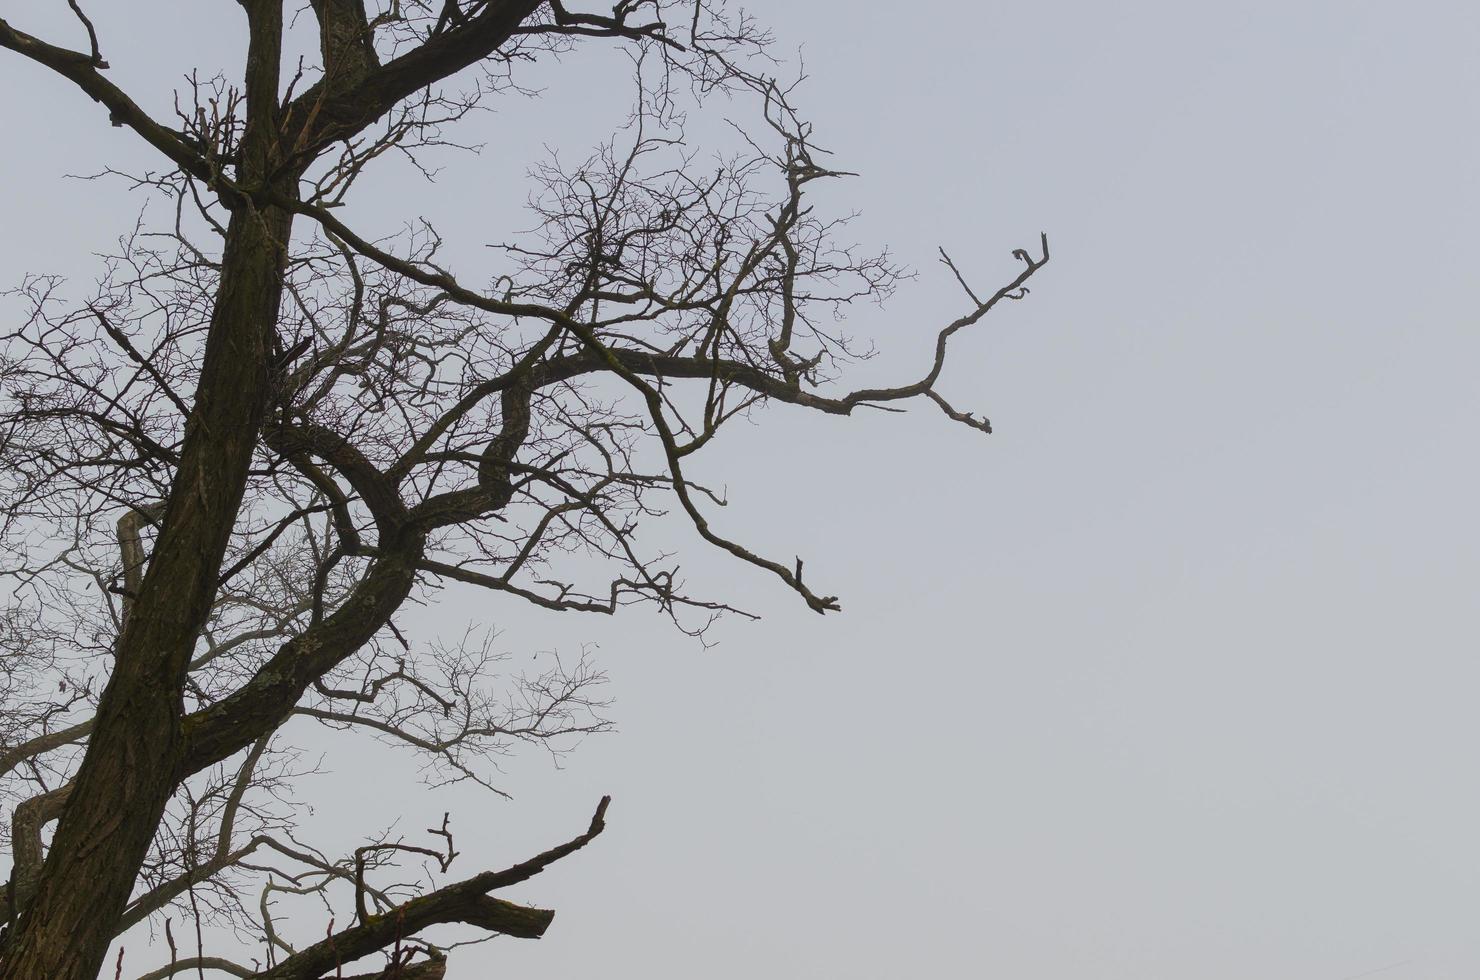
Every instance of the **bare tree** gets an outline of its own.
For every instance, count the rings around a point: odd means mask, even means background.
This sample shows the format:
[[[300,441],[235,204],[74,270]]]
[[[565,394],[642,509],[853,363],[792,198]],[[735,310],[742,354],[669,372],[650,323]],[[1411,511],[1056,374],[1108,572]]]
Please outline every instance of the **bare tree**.
[[[295,14],[277,0],[242,0],[246,70],[239,81],[189,74],[170,118],[152,114],[108,79],[107,43],[73,0],[81,45],[58,47],[0,20],[0,45],[66,78],[161,154],[161,169],[132,178],[159,206],[119,241],[97,288],[79,299],[58,278],[31,276],[11,296],[26,312],[3,346],[3,569],[12,584],[0,628],[0,790],[14,806],[0,958],[2,980],[90,980],[101,973],[111,941],[137,923],[160,923],[170,962],[147,977],[210,969],[241,977],[310,980],[380,954],[374,977],[443,977],[448,946],[426,930],[455,923],[489,934],[540,937],[554,914],[493,896],[584,846],[603,830],[605,799],[582,834],[509,868],[430,886],[415,865],[444,882],[456,850],[447,821],[418,839],[382,837],[336,858],[300,841],[284,793],[303,768],[281,728],[296,716],[365,733],[424,755],[435,780],[492,782],[489,758],[525,742],[558,750],[605,726],[599,674],[585,659],[511,676],[480,633],[443,645],[408,641],[394,620],[453,581],[554,610],[603,614],[644,602],[696,635],[732,605],[687,591],[672,560],[645,547],[638,527],[671,511],[701,540],[776,579],[818,613],[839,607],[803,577],[803,564],[754,552],[710,520],[722,497],[690,476],[691,463],[729,421],[768,401],[836,415],[926,398],[952,419],[989,433],[988,421],[953,408],[936,389],[951,337],[1025,289],[1048,258],[1045,240],[1001,289],[978,294],[942,252],[965,297],[961,317],[940,327],[926,370],[899,386],[846,390],[838,369],[857,355],[838,326],[849,303],[887,296],[901,273],[888,259],[849,247],[806,197],[814,182],[839,177],[774,72],[765,31],[711,0],[623,0],[602,14],[534,0],[312,0]],[[456,123],[490,99],[518,95],[524,63],[595,44],[623,46],[638,78],[634,110],[612,139],[574,167],[553,159],[533,169],[535,229],[498,245],[478,287],[443,267],[436,231],[421,223],[388,238],[340,218],[361,173],[381,159],[453,144]],[[752,120],[730,147],[703,155],[684,138],[685,115],[717,96]],[[247,966],[207,952],[198,940],[201,920],[228,922],[264,943],[265,957]],[[323,902],[338,927],[305,945],[277,925],[299,901]],[[283,64],[294,31],[317,34],[318,64]]]

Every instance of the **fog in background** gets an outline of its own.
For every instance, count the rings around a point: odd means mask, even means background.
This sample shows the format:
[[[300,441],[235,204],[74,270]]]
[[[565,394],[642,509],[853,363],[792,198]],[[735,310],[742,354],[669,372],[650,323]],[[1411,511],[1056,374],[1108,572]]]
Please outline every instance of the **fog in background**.
[[[695,477],[729,488],[717,528],[772,556],[802,555],[812,587],[841,597],[843,612],[819,618],[770,577],[673,532],[690,585],[765,614],[760,623],[726,619],[706,650],[646,611],[610,619],[541,613],[504,598],[455,590],[415,629],[418,642],[469,616],[497,626],[515,665],[542,650],[575,657],[586,643],[609,674],[618,734],[588,740],[557,769],[536,753],[506,765],[512,803],[472,790],[424,793],[407,755],[303,725],[298,731],[327,774],[303,782],[315,844],[344,850],[392,822],[413,835],[451,809],[462,874],[513,862],[582,830],[599,795],[614,795],[605,836],[507,897],[559,910],[548,937],[454,952],[449,975],[569,978],[1012,978],[1016,980],[1338,980],[1371,971],[1385,980],[1473,977],[1480,969],[1480,695],[1477,326],[1480,10],[1463,3],[757,3],[747,5],[809,77],[795,97],[840,168],[860,173],[820,195],[823,206],[863,212],[850,231],[919,271],[887,306],[854,309],[848,329],[880,350],[849,377],[857,383],[917,376],[938,328],[968,307],[934,249],[944,245],[978,289],[994,289],[1017,271],[1009,252],[1048,233],[1054,256],[1030,295],[957,338],[941,389],[961,409],[991,416],[992,437],[952,424],[930,405],[839,420],[777,405],[736,424],[695,462]],[[433,186],[394,165],[363,185],[341,217],[368,236],[425,214],[448,239],[448,264],[480,283],[485,245],[527,225],[524,172],[551,146],[575,159],[622,122],[632,93],[626,59],[596,43],[538,71],[540,100],[503,99],[460,131],[483,155],[448,154]],[[0,60],[7,132],[0,279],[55,270],[90,283],[99,252],[128,227],[143,200],[58,175],[157,166],[147,148],[66,83],[10,54]],[[232,3],[186,4],[166,22],[97,2],[91,7],[115,79],[161,118],[183,71],[240,65],[241,15]],[[77,44],[65,4],[5,3],[18,26]]]

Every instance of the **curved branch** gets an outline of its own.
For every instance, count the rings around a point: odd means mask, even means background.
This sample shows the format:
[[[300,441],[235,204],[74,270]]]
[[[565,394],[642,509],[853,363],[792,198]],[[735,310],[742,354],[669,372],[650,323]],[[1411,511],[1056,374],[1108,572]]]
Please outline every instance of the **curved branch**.
[[[219,702],[188,716],[181,722],[185,738],[184,773],[194,773],[237,752],[278,725],[291,714],[296,704],[312,683],[363,646],[381,629],[408,595],[416,579],[416,566],[425,548],[425,535],[405,530],[376,552],[379,556],[364,579],[334,613],[282,645],[246,684]]]
[[[187,971],[211,970],[223,972],[239,978],[249,978],[253,976],[253,970],[221,957],[205,956],[181,959],[140,976],[136,980],[162,980]]]
[[[16,807],[12,821],[13,866],[9,894],[9,914],[13,916],[27,907],[39,883],[44,860],[42,832],[45,825],[59,817],[72,793],[76,782],[68,782],[62,786],[24,801]]]

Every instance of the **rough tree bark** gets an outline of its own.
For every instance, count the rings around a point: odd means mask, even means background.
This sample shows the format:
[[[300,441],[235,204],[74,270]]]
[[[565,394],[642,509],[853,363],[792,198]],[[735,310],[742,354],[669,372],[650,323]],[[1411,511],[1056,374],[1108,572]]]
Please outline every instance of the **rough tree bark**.
[[[211,316],[200,377],[157,544],[117,646],[116,665],[101,698],[89,744],[41,872],[39,885],[0,964],[0,979],[96,977],[165,806],[186,773],[182,727],[185,668],[212,607],[217,582],[245,488],[247,471],[269,400],[268,353],[275,334],[293,213],[281,208],[242,205],[234,211],[225,237],[220,289]],[[278,95],[282,38],[282,4],[273,0],[244,2],[250,27],[246,79],[246,122],[238,163],[238,184],[296,196],[296,174],[280,171]]]

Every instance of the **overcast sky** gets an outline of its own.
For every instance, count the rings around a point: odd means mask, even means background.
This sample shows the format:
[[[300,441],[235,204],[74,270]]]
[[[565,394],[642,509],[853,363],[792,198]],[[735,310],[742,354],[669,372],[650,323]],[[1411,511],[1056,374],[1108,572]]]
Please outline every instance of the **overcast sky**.
[[[709,651],[642,614],[610,621],[547,617],[480,596],[453,596],[454,613],[487,618],[516,655],[599,643],[620,733],[590,740],[557,771],[535,756],[509,766],[510,804],[473,793],[419,796],[409,767],[325,743],[330,774],[304,785],[318,832],[352,843],[405,811],[410,829],[451,808],[464,872],[509,862],[580,831],[601,793],[614,795],[606,836],[510,896],[560,910],[543,942],[504,940],[454,955],[452,975],[560,978],[1012,978],[1016,980],[1304,980],[1473,978],[1480,970],[1480,661],[1477,643],[1479,356],[1480,7],[1456,2],[885,3],[759,0],[748,5],[811,76],[797,98],[853,179],[830,192],[832,205],[864,212],[852,230],[920,271],[886,307],[859,309],[849,327],[882,351],[858,379],[917,375],[935,330],[966,307],[934,251],[943,244],[977,285],[990,288],[1014,273],[1010,251],[1048,232],[1055,255],[1031,293],[961,339],[941,388],[960,408],[992,417],[992,437],[950,423],[932,408],[838,420],[775,407],[734,430],[703,471],[731,489],[723,529],[775,554],[804,556],[813,588],[842,596],[843,613],[818,618],[770,578],[688,546],[688,573],[766,617],[722,624]],[[11,56],[0,59],[7,137],[0,270],[94,273],[86,257],[124,229],[138,203],[58,176],[148,159],[85,98]],[[505,233],[527,191],[516,179],[548,143],[580,153],[620,121],[629,89],[617,60],[572,55],[542,96],[474,122],[485,156],[449,159],[442,180],[356,205],[373,232],[426,213],[470,261]],[[162,116],[173,80],[194,64],[233,64],[237,8],[223,2],[189,6],[169,22],[94,10],[116,76]],[[3,5],[22,27],[36,2]]]

